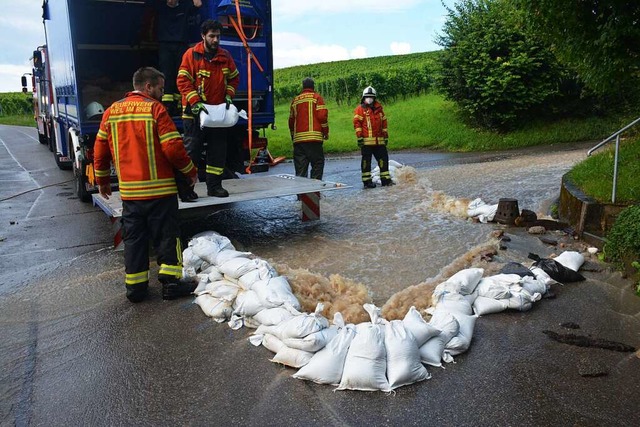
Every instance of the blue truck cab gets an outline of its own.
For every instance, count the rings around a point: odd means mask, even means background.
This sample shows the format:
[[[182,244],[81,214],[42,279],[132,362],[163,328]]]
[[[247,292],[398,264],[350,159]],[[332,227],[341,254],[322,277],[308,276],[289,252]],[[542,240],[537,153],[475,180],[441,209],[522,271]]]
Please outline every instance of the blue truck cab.
[[[38,48],[34,53],[34,101],[48,100],[36,116],[40,141],[49,145],[60,169],[73,169],[76,180],[76,193],[81,200],[90,202],[92,193],[97,191],[93,169],[93,145],[104,110],[132,89],[132,74],[142,66],[158,67],[158,44],[154,36],[154,0],[43,0],[43,17],[46,45]],[[221,46],[230,51],[240,73],[240,83],[233,102],[240,109],[251,110],[251,132],[248,131],[248,120],[241,119],[233,130],[231,144],[237,146],[243,162],[251,161],[251,148],[266,146],[266,141],[258,132],[274,124],[271,0],[203,0],[196,19],[200,22],[208,18],[220,20],[224,27]],[[198,25],[194,27],[188,41],[190,45],[201,41]],[[173,117],[179,130],[183,127],[179,116]],[[115,172],[112,181],[117,188]]]

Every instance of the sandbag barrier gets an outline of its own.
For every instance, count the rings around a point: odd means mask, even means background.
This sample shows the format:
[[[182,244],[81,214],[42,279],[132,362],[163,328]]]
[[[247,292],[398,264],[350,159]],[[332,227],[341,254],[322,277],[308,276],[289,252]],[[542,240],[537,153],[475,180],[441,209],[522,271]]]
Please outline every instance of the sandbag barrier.
[[[424,313],[432,316],[428,322],[415,307],[411,307],[402,320],[385,320],[380,315],[380,309],[372,304],[363,304],[371,320],[356,325],[346,322],[338,312],[330,323],[322,314],[324,306],[320,301],[313,313],[303,313],[286,277],[282,276],[266,261],[256,258],[249,252],[236,251],[229,239],[211,230],[194,236],[183,253],[183,274],[186,280],[198,280],[195,301],[207,316],[220,323],[225,322],[234,330],[244,327],[256,329],[248,340],[255,346],[263,346],[275,354],[271,360],[297,370],[292,377],[335,386],[340,390],[383,391],[389,392],[399,387],[431,378],[426,366],[439,367],[455,361],[453,357],[468,351],[478,316],[509,310],[526,311],[548,291],[551,284],[571,280],[585,261],[579,252],[565,251],[554,259],[543,259],[532,254],[531,258],[536,260],[530,268],[513,269],[517,273],[503,273],[485,277],[483,268],[462,269],[437,286],[431,297],[432,305]]]

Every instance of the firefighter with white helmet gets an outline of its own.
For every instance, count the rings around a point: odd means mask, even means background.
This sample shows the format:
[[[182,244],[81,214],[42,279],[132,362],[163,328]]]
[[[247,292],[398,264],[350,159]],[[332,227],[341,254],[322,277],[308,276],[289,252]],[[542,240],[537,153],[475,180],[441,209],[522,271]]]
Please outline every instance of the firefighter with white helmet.
[[[376,184],[372,181],[371,168],[371,162],[372,156],[374,156],[380,168],[380,176],[382,186],[386,186],[393,185],[389,171],[389,158],[387,149],[388,139],[387,119],[384,113],[382,105],[377,100],[377,92],[372,86],[368,86],[363,91],[360,104],[355,108],[353,121],[358,147],[360,147],[362,156],[361,167],[362,179],[364,188],[375,188]]]

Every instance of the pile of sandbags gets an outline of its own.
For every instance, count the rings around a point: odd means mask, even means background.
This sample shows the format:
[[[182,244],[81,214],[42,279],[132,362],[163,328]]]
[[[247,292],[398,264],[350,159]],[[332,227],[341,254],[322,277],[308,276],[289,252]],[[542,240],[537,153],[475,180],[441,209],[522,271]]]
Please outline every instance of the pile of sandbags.
[[[371,320],[358,324],[346,324],[341,314],[336,312],[332,323],[322,315],[324,304],[318,303],[314,313],[303,313],[285,277],[280,276],[266,261],[254,258],[249,252],[236,251],[228,239],[214,232],[206,232],[193,237],[183,255],[185,277],[199,281],[195,301],[207,315],[219,322],[229,321],[229,326],[235,329],[244,326],[257,328],[248,340],[255,346],[263,346],[275,354],[271,361],[298,369],[292,377],[337,386],[337,390],[388,391],[430,378],[426,366],[442,367],[442,363],[452,363],[454,357],[468,350],[472,340],[476,321],[479,316],[511,309],[526,311],[556,282],[538,261],[529,269],[519,264],[493,276],[483,277],[484,269],[470,268],[459,271],[436,287],[432,296],[432,306],[425,311],[432,316],[428,322],[415,307],[411,307],[402,320],[389,321],[380,317],[380,309],[372,304],[363,305]],[[553,263],[577,271],[585,260],[579,253],[567,251],[554,259]]]
[[[293,294],[286,277],[279,276],[273,267],[266,261],[254,258],[250,252],[236,251],[229,239],[211,231],[195,235],[183,252],[183,278],[198,281],[198,285],[194,292],[196,296],[195,303],[199,305],[205,314],[219,322],[229,321],[230,328],[237,329],[243,326],[257,327],[265,322],[272,322],[300,309],[300,304]]]

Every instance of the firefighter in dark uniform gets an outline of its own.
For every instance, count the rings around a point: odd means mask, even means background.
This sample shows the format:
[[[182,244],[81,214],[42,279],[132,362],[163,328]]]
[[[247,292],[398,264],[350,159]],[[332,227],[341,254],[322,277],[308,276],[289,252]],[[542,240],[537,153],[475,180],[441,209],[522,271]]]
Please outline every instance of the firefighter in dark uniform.
[[[150,67],[142,67],[133,74],[134,91],[127,93],[125,98],[112,104],[104,113],[94,146],[94,167],[100,194],[108,199],[111,194],[110,179],[111,162],[117,171],[123,208],[122,223],[124,246],[126,297],[132,302],[140,302],[147,296],[149,281],[149,241],[156,249],[159,268],[158,278],[162,285],[162,299],[171,299],[190,294],[195,288],[194,284],[181,282],[182,272],[182,252],[178,216],[177,188],[173,170],[181,171],[193,185],[197,178],[197,171],[185,150],[182,139],[171,118],[161,103],[165,77],[160,71]]]

